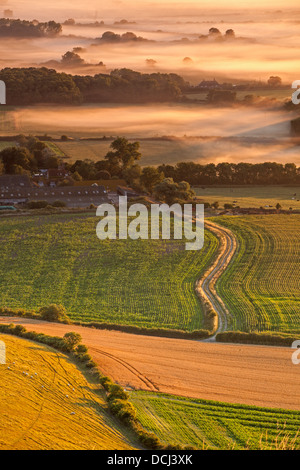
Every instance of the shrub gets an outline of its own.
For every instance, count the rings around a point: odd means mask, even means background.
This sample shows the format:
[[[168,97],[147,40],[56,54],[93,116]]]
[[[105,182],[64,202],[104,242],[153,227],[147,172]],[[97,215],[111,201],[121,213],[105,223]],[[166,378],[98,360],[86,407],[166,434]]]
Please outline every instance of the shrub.
[[[39,313],[42,319],[48,321],[53,322],[57,322],[66,321],[68,317],[67,318],[66,312],[63,306],[61,305],[52,304],[48,306],[40,308]]]
[[[82,338],[80,334],[73,332],[69,332],[64,335],[64,339],[67,344],[70,348],[71,351],[74,350],[75,346],[77,346],[82,340]]]
[[[75,350],[77,354],[81,354],[86,353],[88,352],[88,348],[84,345],[83,344],[79,344],[76,348]]]
[[[108,400],[119,399],[124,400],[128,400],[129,396],[129,395],[121,386],[117,384],[115,384],[111,385],[109,392],[110,391],[108,398]]]
[[[123,422],[128,423],[135,420],[136,418],[136,412],[132,404],[126,400],[118,399],[114,399],[116,400],[109,401],[109,408],[111,412]]]
[[[46,201],[30,201],[28,204],[28,208],[31,209],[39,209],[46,208],[48,206],[48,202]]]
[[[76,357],[79,361],[83,363],[86,362],[87,362],[92,360],[92,358],[88,353],[85,353],[81,354],[77,354]]]
[[[62,207],[60,208],[65,207],[66,207],[66,203],[64,201],[58,200],[56,202],[55,200],[52,204],[53,207],[58,207],[56,208]]]
[[[15,333],[17,336],[21,336],[22,334],[26,332],[26,328],[24,326],[20,325],[16,325],[15,328]]]
[[[110,387],[111,388],[113,384],[112,380],[108,377],[107,376],[103,376],[102,378],[101,376],[100,382],[103,387],[106,391],[110,391]]]

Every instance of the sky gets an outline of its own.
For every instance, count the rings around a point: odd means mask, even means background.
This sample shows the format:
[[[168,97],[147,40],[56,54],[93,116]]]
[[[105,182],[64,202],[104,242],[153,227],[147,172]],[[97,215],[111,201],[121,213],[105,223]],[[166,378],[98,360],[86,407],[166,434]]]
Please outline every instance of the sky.
[[[89,17],[94,16],[96,10],[99,16],[111,16],[123,18],[129,14],[138,17],[152,17],[163,14],[171,16],[197,14],[206,9],[217,11],[225,11],[231,9],[238,13],[242,9],[251,9],[274,10],[278,8],[283,8],[284,10],[298,8],[299,4],[299,0],[253,0],[249,1],[241,0],[214,0],[214,3],[210,0],[192,0],[177,2],[173,0],[154,0],[150,1],[146,0],[110,0],[109,2],[102,0],[88,0],[83,3],[82,0],[53,0],[50,2],[44,0],[37,2],[37,0],[0,0],[0,7],[9,8],[13,9],[16,16],[20,16],[28,18],[33,17],[41,19],[47,14],[51,14],[53,18],[58,20],[66,16],[75,16],[77,15]]]

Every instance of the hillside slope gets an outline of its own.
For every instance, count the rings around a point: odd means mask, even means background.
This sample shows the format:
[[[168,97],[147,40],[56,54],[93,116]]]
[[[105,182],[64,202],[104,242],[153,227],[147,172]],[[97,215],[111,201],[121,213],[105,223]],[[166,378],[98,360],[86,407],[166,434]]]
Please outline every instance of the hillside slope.
[[[67,356],[48,347],[40,344],[6,335],[0,335],[0,340],[5,342],[7,354],[6,365],[0,365],[0,450],[112,450],[127,450],[135,448],[135,443],[130,443],[130,437],[123,434],[123,430],[106,410],[106,405],[102,392],[96,391],[96,385],[89,382]]]

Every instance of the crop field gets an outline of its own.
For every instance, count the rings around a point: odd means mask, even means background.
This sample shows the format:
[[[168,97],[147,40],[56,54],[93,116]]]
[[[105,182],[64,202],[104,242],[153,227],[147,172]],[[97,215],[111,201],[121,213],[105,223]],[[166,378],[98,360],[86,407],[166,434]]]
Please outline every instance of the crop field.
[[[188,331],[201,328],[203,324],[202,309],[194,290],[196,280],[211,262],[219,243],[215,236],[207,231],[204,249],[197,252],[185,250],[184,241],[138,240],[112,240],[100,241],[96,235],[96,226],[100,219],[90,214],[54,214],[41,216],[6,218],[0,220],[0,305],[12,308],[36,309],[52,303],[62,304],[66,309],[71,319],[85,321],[104,321],[112,323],[145,327],[153,327],[183,329]]]
[[[201,449],[239,450],[244,449],[256,450],[285,449],[299,449],[300,445],[299,427],[300,423],[300,412],[280,409],[263,408],[236,404],[235,405],[218,402],[186,398],[175,396],[138,391],[130,392],[130,399],[137,410],[137,417],[146,429],[154,432],[163,441],[169,444],[176,442],[186,445],[191,445]]]
[[[174,164],[183,161],[196,161],[201,159],[202,155],[202,143],[198,140],[189,140],[172,139],[168,140],[144,140],[140,141],[140,149],[142,156],[140,163],[142,166],[153,165],[159,165],[163,163]],[[103,159],[109,150],[111,141],[95,141],[89,140],[82,141],[74,140],[76,141],[57,142],[57,147],[63,151],[69,158],[70,162],[86,158],[95,161]]]
[[[287,210],[291,208],[295,210],[300,210],[300,187],[268,186],[258,186],[232,187],[206,187],[201,188],[194,188],[197,196],[203,201],[213,204],[214,202],[218,202],[220,208],[224,208],[224,204],[234,204],[243,208],[275,208],[277,203],[281,204],[282,209]]]
[[[107,411],[105,399],[97,389],[96,384],[90,383],[68,357],[44,345],[6,335],[0,335],[0,339],[5,342],[7,354],[6,365],[0,365],[0,450],[93,450],[112,449],[129,450],[135,447]]]
[[[238,252],[232,262],[217,282],[217,291],[227,306],[232,315],[232,322],[230,328],[246,331],[260,330],[258,331],[270,330],[294,333],[299,333],[300,329],[299,267],[300,245],[299,239],[300,221],[300,215],[285,215],[269,215],[238,217],[218,217],[215,221],[229,228],[237,237],[239,244]]]
[[[281,101],[290,100],[291,98],[291,89],[287,88],[279,89],[266,88],[268,89],[263,89],[252,91],[247,90],[245,91],[237,91],[237,100],[243,100],[245,96],[249,95],[253,95],[257,97],[266,98],[274,98]],[[201,91],[203,92],[187,94],[185,96],[189,99],[194,100],[192,99],[205,100],[209,91]]]

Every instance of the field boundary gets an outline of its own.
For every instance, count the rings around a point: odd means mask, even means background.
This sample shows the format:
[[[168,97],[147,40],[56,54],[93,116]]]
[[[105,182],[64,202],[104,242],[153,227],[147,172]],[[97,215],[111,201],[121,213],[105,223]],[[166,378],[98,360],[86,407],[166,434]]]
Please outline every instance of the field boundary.
[[[50,336],[32,331],[27,331],[23,325],[5,324],[0,324],[0,334],[7,334],[50,346],[55,350],[62,352],[71,356],[81,372],[84,373],[81,368],[85,367],[85,373],[90,373],[98,382],[104,390],[108,409],[119,422],[132,432],[135,437],[146,449],[169,450],[178,450],[185,449],[185,446],[175,445],[170,445],[166,446],[160,441],[156,435],[145,430],[136,417],[136,411],[133,405],[129,401],[129,395],[121,386],[115,383],[108,377],[103,375],[96,364],[87,353],[77,353],[74,349],[70,348],[67,342],[64,338]],[[79,345],[83,346],[88,352],[88,348],[82,344]]]

